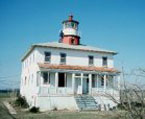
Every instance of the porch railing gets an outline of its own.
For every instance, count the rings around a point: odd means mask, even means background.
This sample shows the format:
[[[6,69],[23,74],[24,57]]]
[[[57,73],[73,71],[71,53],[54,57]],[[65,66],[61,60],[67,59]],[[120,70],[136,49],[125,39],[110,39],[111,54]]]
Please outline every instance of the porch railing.
[[[110,89],[112,88],[104,90],[103,88],[92,88],[92,94],[95,95],[109,96],[111,97],[112,96],[119,97],[120,93],[119,90],[113,89],[114,88]]]
[[[41,86],[40,88],[39,86],[38,94],[39,96],[43,96],[56,95],[73,95],[74,93],[72,88],[70,87],[71,88],[67,87],[57,87],[59,88],[51,87],[45,87]],[[91,92],[93,92],[90,94],[99,96],[103,95],[101,96],[112,96],[119,97],[119,95],[120,95],[118,90],[112,89],[108,89],[104,90],[103,88],[92,88]],[[77,94],[81,94],[79,93],[77,92]]]
[[[56,95],[56,94],[59,95],[74,94],[73,93],[72,89],[68,87],[63,87],[65,88],[61,87],[57,88],[57,89],[54,87],[39,87],[39,91],[38,94],[39,96],[43,96]]]

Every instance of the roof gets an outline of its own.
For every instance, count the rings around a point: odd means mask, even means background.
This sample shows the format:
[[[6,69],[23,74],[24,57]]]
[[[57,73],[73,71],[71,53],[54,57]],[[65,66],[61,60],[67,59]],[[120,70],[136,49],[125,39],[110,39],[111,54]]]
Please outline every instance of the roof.
[[[73,20],[73,15],[70,15],[68,19],[69,20],[65,20],[61,23],[70,22],[74,22],[78,24],[79,24],[79,22],[75,20]]]
[[[117,54],[117,52],[103,49],[95,47],[84,45],[80,44],[82,45],[70,45],[62,43],[54,42],[51,42],[47,43],[43,43],[33,44],[31,47],[24,56],[23,55],[22,61],[30,54],[35,47],[47,47],[52,48],[67,49],[71,50],[86,51],[93,52],[104,53],[113,54],[113,55]]]
[[[45,63],[38,63],[38,65],[40,68],[49,69],[54,69],[69,70],[74,70],[87,71],[91,71],[106,72],[115,73],[119,73],[119,71],[114,68],[108,68],[102,67],[88,66],[81,66],[75,65],[77,66],[73,65],[57,65]]]
[[[70,22],[74,22],[78,24],[79,24],[79,22],[74,20],[69,21],[71,20],[65,20],[61,23]]]

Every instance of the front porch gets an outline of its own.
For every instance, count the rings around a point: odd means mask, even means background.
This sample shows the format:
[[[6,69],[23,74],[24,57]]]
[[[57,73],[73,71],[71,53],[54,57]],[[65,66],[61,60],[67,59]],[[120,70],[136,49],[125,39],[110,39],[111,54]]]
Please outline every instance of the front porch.
[[[81,95],[101,95],[107,93],[107,94],[116,95],[118,96],[119,92],[120,78],[118,74],[117,73],[99,72],[93,72],[75,71],[55,71],[49,70],[51,71],[42,71],[38,72],[37,77],[37,85],[39,89],[38,94],[40,96],[53,96],[58,95],[62,96]]]

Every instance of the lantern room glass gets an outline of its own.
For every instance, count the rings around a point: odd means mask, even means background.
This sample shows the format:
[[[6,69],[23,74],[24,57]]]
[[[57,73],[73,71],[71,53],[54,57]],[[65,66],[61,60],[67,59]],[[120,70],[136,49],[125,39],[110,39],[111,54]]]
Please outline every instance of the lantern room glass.
[[[77,29],[77,23],[73,22],[65,22],[64,25],[64,30],[66,28],[70,28]]]

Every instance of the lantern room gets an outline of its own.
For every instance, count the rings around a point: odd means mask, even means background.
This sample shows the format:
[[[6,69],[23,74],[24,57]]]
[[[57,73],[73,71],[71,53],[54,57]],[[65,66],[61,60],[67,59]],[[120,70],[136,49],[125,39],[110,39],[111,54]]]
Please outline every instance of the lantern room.
[[[73,16],[71,16],[73,15],[69,16],[68,20],[66,20],[62,22],[63,28],[62,28],[60,36],[61,36],[60,42],[63,43],[71,45],[79,45],[80,43],[80,37],[78,33],[78,26],[79,22],[74,20],[73,21]]]

